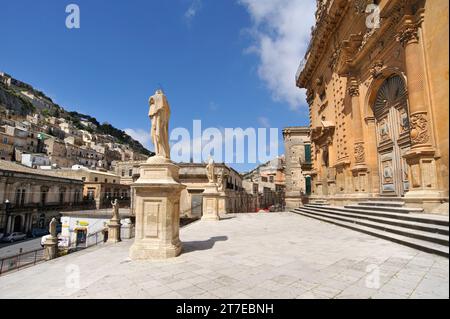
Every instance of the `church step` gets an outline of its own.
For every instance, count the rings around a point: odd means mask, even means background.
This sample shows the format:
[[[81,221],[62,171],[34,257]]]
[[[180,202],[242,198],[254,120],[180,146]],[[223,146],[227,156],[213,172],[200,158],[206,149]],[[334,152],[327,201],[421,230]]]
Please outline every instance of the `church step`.
[[[328,206],[329,204],[330,203],[326,200],[313,200],[311,203],[315,205],[322,206]]]
[[[381,222],[377,222],[355,218],[335,215],[328,213],[313,210],[309,209],[304,209],[300,208],[299,210],[305,212],[316,215],[329,218],[333,218],[341,221],[354,223],[362,225],[368,227],[370,227],[389,232],[417,239],[428,241],[447,246],[449,246],[449,236],[447,235],[438,234],[404,227],[391,225]]]
[[[445,226],[449,227],[449,220],[448,216],[444,216],[425,214],[415,214],[395,213],[379,211],[367,210],[351,208],[346,208],[338,206],[328,206],[336,211],[347,212],[351,212],[365,215],[369,215],[383,217],[392,218],[404,220],[421,223],[427,224],[431,224]],[[306,205],[305,207],[320,207],[322,206]]]
[[[383,206],[378,206],[353,204],[351,205],[347,205],[343,207],[348,208],[354,208],[372,210],[384,211],[388,212],[405,213],[405,214],[412,213],[421,213],[423,212],[423,208],[415,208],[403,207]]]
[[[371,200],[363,202],[358,203],[358,205],[367,206],[379,206],[384,207],[382,206],[393,207],[404,207],[405,203],[406,202],[400,201],[391,201],[387,200],[383,201],[369,201]]]
[[[293,213],[312,218],[325,222],[330,223],[364,233],[370,235],[391,241],[426,252],[435,254],[449,258],[449,246],[442,245],[424,240],[413,238],[398,234],[393,233],[386,231],[373,228],[351,222],[343,221],[332,218],[316,215],[303,211],[298,211],[298,210]]]
[[[413,221],[404,220],[396,218],[379,216],[375,215],[361,214],[357,212],[347,211],[339,211],[333,208],[318,207],[316,208],[307,208],[310,210],[318,211],[331,214],[338,216],[342,216],[346,217],[355,218],[373,221],[401,227],[409,228],[432,233],[444,235],[449,235],[449,226],[440,225],[436,224]]]
[[[425,214],[422,213],[418,214],[413,214],[397,213],[381,211],[370,210],[354,208],[346,208],[338,206],[331,206],[327,207],[335,211],[348,212],[356,213],[364,215],[369,215],[373,216],[390,218],[422,223],[439,225],[449,227],[449,220],[448,216],[444,216]],[[317,207],[320,208],[323,206],[318,206],[307,204],[304,206],[313,208]]]

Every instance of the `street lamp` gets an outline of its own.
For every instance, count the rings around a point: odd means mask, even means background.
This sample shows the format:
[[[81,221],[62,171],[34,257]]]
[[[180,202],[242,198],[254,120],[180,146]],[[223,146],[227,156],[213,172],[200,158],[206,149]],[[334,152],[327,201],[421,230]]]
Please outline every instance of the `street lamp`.
[[[5,211],[6,223],[6,227],[8,227],[7,223],[8,223],[9,218],[10,214],[10,207],[11,205],[9,200],[7,198],[4,202]],[[7,230],[8,229],[4,229],[5,234]]]

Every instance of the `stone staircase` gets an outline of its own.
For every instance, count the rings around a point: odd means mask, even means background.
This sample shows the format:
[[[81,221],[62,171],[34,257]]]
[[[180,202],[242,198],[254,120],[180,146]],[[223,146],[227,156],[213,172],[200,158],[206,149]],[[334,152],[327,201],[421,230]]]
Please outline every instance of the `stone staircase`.
[[[319,199],[311,201],[312,206],[313,205],[322,206],[328,206],[329,204],[327,200],[324,200]]]
[[[423,209],[405,207],[404,202],[384,201],[368,201],[342,207],[326,205],[323,203],[312,203],[293,210],[292,212],[351,229],[388,240],[414,248],[449,258],[449,218],[446,216],[423,214]]]

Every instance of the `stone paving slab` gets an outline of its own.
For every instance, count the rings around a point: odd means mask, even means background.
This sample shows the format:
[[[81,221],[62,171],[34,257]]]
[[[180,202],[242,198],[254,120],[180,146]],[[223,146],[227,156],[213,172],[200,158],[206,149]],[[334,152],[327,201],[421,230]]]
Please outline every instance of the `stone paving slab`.
[[[0,298],[174,298],[199,299],[234,298],[238,299],[255,298],[321,299],[338,298],[449,298],[449,259],[427,253],[337,226],[290,213],[235,214],[219,222],[199,221],[181,229],[180,236],[184,246],[183,254],[177,258],[159,261],[129,261],[128,251],[133,241],[124,241],[118,244],[98,246],[26,269],[0,277]]]

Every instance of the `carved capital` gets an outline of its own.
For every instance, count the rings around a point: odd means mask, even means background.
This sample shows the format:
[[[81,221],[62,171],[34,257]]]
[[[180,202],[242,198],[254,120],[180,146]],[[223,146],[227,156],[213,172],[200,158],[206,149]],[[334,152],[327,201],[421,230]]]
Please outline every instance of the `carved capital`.
[[[347,91],[350,96],[353,97],[359,96],[359,83],[357,79],[355,78],[351,78],[349,81]]]
[[[404,21],[397,33],[396,40],[401,43],[404,48],[407,44],[413,43],[417,43],[419,40],[419,29],[421,25],[421,19],[414,19],[416,18],[410,16],[406,16]]]
[[[430,137],[428,120],[427,113],[423,112],[424,113],[416,113],[410,116],[410,122],[411,132],[410,130],[412,145],[426,144],[430,141]]]

